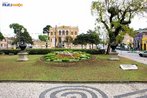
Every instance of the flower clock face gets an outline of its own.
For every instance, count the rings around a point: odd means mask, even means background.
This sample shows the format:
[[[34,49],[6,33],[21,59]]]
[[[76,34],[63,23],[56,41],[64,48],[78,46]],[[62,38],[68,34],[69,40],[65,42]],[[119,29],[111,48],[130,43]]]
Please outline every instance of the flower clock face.
[[[91,56],[91,55],[87,53],[81,52],[66,51],[56,51],[58,52],[53,52],[48,54],[44,56],[45,61],[49,61],[52,62],[50,61],[57,62],[73,62],[82,60],[86,60],[92,57]]]

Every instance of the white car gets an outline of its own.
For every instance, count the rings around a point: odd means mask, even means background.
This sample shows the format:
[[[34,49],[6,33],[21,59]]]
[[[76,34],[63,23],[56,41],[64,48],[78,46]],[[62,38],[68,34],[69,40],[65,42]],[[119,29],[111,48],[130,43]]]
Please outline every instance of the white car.
[[[140,51],[139,56],[143,57],[147,57],[147,51],[143,51],[145,52],[141,52]]]

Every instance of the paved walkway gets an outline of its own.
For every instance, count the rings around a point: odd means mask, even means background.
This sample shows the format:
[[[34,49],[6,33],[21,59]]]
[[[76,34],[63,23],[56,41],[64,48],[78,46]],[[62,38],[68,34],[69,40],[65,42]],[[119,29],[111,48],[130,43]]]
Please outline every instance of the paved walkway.
[[[104,83],[86,84],[67,84],[41,83],[0,83],[0,98],[147,98],[147,83],[129,83],[131,84],[125,83],[108,83],[110,84]]]
[[[146,64],[147,64],[147,57],[140,57],[138,53],[128,53],[128,51],[116,51],[120,54],[118,54],[119,56],[127,58],[141,63]]]

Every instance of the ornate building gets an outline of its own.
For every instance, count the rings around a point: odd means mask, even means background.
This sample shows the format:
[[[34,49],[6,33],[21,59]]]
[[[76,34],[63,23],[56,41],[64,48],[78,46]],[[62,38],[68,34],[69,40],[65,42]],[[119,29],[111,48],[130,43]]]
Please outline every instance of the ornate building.
[[[59,27],[55,26],[57,27],[53,27],[50,29],[49,38],[49,44],[51,48],[54,47],[68,47],[66,41],[68,36],[69,37],[73,40],[75,39],[78,34],[79,30],[78,27],[66,26],[57,26]]]

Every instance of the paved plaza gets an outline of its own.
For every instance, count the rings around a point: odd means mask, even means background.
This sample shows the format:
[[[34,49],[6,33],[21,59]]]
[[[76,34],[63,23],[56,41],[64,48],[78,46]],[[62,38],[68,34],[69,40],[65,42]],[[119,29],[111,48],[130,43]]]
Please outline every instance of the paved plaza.
[[[147,98],[147,83],[96,83],[90,84],[92,83],[87,84],[73,83],[72,84],[68,83],[30,83],[0,83],[0,98]]]

